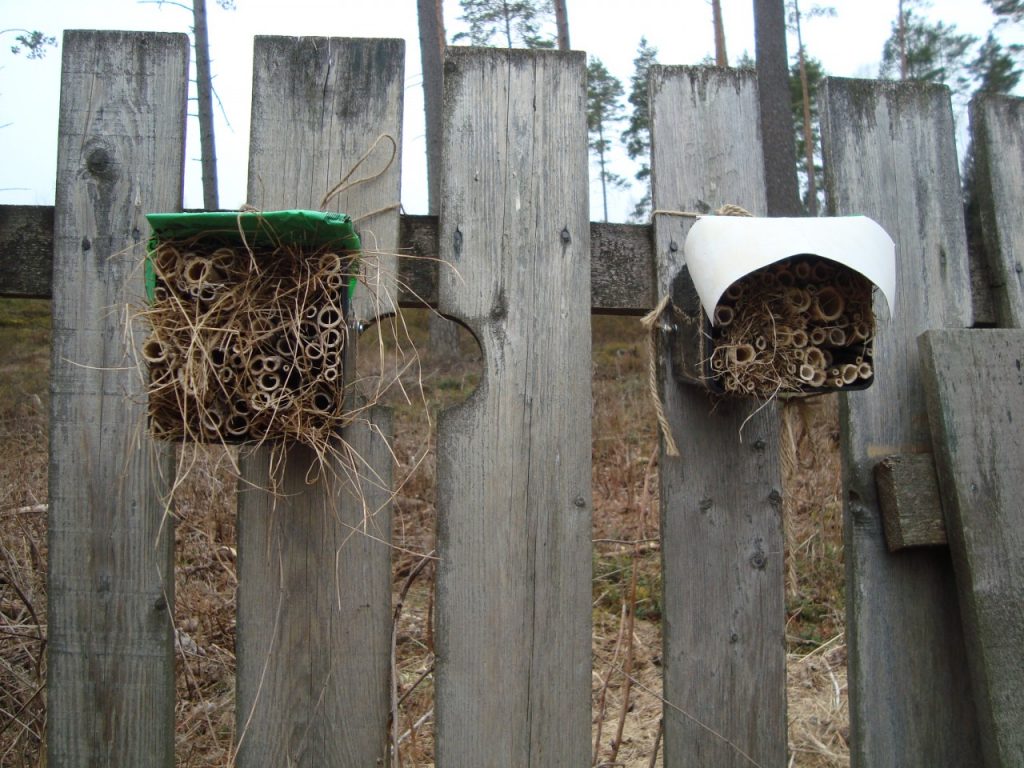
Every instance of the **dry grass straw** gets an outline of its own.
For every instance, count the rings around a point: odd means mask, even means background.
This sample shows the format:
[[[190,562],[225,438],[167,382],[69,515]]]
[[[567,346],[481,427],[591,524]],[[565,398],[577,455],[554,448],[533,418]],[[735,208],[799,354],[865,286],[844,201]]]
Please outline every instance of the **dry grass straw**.
[[[710,336],[711,350],[706,363],[712,379],[725,394],[767,399],[782,393],[803,393],[836,390],[869,382],[873,376],[872,348],[875,331],[871,283],[866,278],[842,264],[814,256],[800,256],[774,263],[745,276],[728,287],[713,313],[715,321]]]

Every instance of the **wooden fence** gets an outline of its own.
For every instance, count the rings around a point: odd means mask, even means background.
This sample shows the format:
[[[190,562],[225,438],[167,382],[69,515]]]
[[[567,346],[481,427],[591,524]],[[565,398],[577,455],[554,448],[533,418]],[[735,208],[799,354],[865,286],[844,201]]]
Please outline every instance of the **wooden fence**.
[[[458,276],[423,259],[368,265],[370,280],[399,306],[425,298],[472,329],[483,350],[484,374],[473,397],[442,415],[438,436],[437,763],[443,766],[585,766],[590,762],[591,312],[644,313],[669,293],[681,309],[694,309],[681,249],[691,220],[661,215],[649,226],[589,224],[584,55],[454,48],[446,61],[442,213],[438,218],[399,215],[400,162],[333,202],[355,216],[383,252],[403,247],[457,266]],[[875,384],[843,398],[846,584],[853,765],[1004,766],[1024,764],[1024,572],[1022,331],[966,329],[983,324],[1022,327],[1024,113],[1018,100],[988,98],[973,105],[973,127],[987,236],[987,261],[968,262],[948,91],[929,85],[829,80],[821,100],[829,211],[875,217],[898,243],[896,316],[878,333]],[[161,513],[173,469],[169,452],[144,435],[143,389],[122,340],[126,286],[138,286],[146,212],[181,208],[188,43],[184,35],[72,31],[65,36],[55,208],[0,208],[0,293],[53,298],[50,499],[48,762],[49,766],[173,765],[172,537]],[[665,766],[787,765],[782,521],[777,408],[740,401],[712,406],[705,392],[675,383],[671,373],[677,330],[668,322],[659,333],[659,386],[681,457],[660,456],[664,578]],[[251,489],[239,496],[238,701],[239,766],[371,766],[389,763],[390,511],[381,489],[369,536],[348,536],[364,517],[351,492],[305,485],[296,448],[281,500]],[[398,40],[256,38],[249,199],[261,209],[311,207],[382,133],[401,141],[404,47]],[[664,66],[651,80],[653,198],[656,209],[709,211],[729,202],[763,214],[765,190],[755,76],[735,71]],[[388,479],[388,412],[375,411],[373,428],[353,428],[347,435]],[[909,487],[931,489],[933,501],[912,510],[929,523],[886,538],[882,508],[899,532]],[[243,484],[265,488],[266,456],[257,454],[242,465]]]

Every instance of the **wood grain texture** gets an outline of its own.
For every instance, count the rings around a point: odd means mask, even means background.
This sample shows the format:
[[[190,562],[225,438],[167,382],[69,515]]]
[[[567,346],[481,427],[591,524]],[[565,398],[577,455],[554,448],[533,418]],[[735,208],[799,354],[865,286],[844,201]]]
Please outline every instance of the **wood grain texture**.
[[[0,206],[0,295],[15,297],[40,298],[49,298],[51,294],[52,278],[54,209],[49,206],[5,206]]]
[[[891,555],[886,546],[873,473],[874,463],[885,455],[928,452],[930,441],[916,345],[916,335],[929,328],[970,326],[971,302],[959,180],[948,91],[936,85],[829,79],[824,90],[822,121],[827,198],[831,214],[866,214],[881,224],[896,242],[897,276],[894,318],[877,299],[876,314],[882,319],[875,346],[875,381],[870,389],[840,397],[844,468],[847,629],[853,766],[978,766],[981,760],[949,552],[939,548],[913,549]]]
[[[874,473],[887,545],[891,553],[908,547],[945,545],[947,541],[937,478],[932,454],[908,454],[885,458],[876,465]]]
[[[664,583],[665,764],[676,766],[782,766],[787,756],[785,673],[783,550],[781,481],[778,454],[779,418],[775,403],[763,407],[752,401],[713,402],[702,388],[678,383],[672,376],[674,347],[669,333],[660,338],[660,393],[682,457],[671,457],[661,450],[660,469]],[[755,77],[749,73],[701,68],[657,67],[651,78],[653,207],[685,211],[716,209],[724,203],[736,204],[763,215],[766,205]],[[692,312],[692,284],[682,263],[682,246],[693,219],[659,214],[654,223],[658,283],[662,292],[672,290],[674,302]]]
[[[438,445],[439,562],[437,577],[436,753],[438,765],[512,768],[588,765],[590,758],[591,395],[589,241],[584,54],[450,48],[445,69],[445,108],[440,257],[453,268],[441,268],[440,309],[464,322],[479,339],[486,362],[481,383],[470,399],[440,416]]]
[[[145,212],[181,208],[188,45],[186,35],[75,31],[64,35],[55,220],[49,493],[48,654],[48,766],[172,766],[174,762],[174,676],[171,614],[173,603],[173,531],[161,496],[167,489],[170,452],[147,438],[144,386],[134,349],[145,333],[139,326],[126,330],[129,304],[142,305]]]
[[[1024,330],[935,330],[921,335],[920,344],[929,416],[963,619],[975,702],[986,767],[1024,766],[1024,551],[1024,435]]]
[[[384,442],[390,431],[388,415],[375,411],[340,436],[366,464],[359,466],[359,486],[335,463],[340,479],[306,483],[313,457],[301,447],[288,448],[281,495],[275,499],[269,491],[269,448],[263,448],[243,459],[238,513],[239,558],[237,711],[240,766],[348,766],[360,768],[386,763],[389,708],[391,472],[393,462]],[[256,38],[249,196],[264,208],[317,208],[323,195],[345,175],[382,132],[394,136],[400,147],[404,48],[402,41],[311,38]],[[356,217],[398,203],[398,157],[382,178],[351,188],[331,205]],[[397,207],[358,222],[365,245],[395,252],[399,226]],[[371,169],[383,168],[377,148]],[[350,346],[345,369],[355,367]]]
[[[970,105],[971,128],[974,143],[977,180],[987,264],[993,290],[997,324],[1003,328],[1024,328],[1024,228],[1020,224],[1021,211],[1024,207],[1024,99],[990,95],[976,98]]]

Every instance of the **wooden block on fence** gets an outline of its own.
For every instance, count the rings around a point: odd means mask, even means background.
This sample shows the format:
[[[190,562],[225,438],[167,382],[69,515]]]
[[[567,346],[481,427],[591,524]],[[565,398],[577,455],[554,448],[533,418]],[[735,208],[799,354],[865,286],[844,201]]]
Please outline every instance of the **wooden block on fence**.
[[[437,765],[513,768],[589,765],[591,728],[591,397],[590,284],[585,59],[582,53],[451,48],[446,63],[442,185],[440,309],[468,325],[483,348],[485,367],[478,389],[468,401],[441,414],[438,442],[438,511],[436,751]]]
[[[20,206],[2,205],[0,209],[0,295],[22,297],[50,296],[52,281],[54,208],[49,206]]]
[[[659,383],[666,414],[682,455],[673,458],[662,449],[659,466],[664,571],[665,765],[711,766],[785,765],[787,753],[785,685],[785,620],[778,411],[774,403],[764,406],[752,400],[735,400],[713,404],[704,388],[678,383],[672,374],[676,346],[671,337],[688,329],[680,322],[677,331],[660,335]],[[653,207],[684,211],[715,209],[728,202],[758,213],[767,207],[755,75],[709,68],[658,68],[652,70],[651,90]],[[661,295],[671,290],[677,307],[687,312],[700,311],[682,260],[682,246],[693,219],[659,214],[654,223],[657,278]]]
[[[909,454],[889,457],[877,463],[874,471],[880,509],[882,515],[886,540],[889,550],[894,552],[907,547],[945,545],[947,541],[938,484],[932,454]]]
[[[328,467],[343,476],[309,485],[306,481],[313,457],[303,448],[288,449],[281,497],[268,492],[269,446],[243,460],[238,513],[239,554],[237,728],[239,766],[367,767],[388,763],[389,679],[391,618],[391,456],[386,444],[391,429],[387,414],[375,409],[340,436],[366,463],[358,468],[361,487],[334,461]],[[401,148],[404,45],[402,41],[257,37],[255,43],[252,134],[249,179],[249,201],[264,209],[321,207],[321,199],[366,155],[356,175],[375,178],[342,192],[328,207],[351,214],[369,252],[367,283],[356,290],[361,318],[389,309],[396,294],[392,255],[397,250],[400,152],[391,159],[390,141],[374,144],[378,136],[390,135]],[[355,370],[355,344],[347,345],[345,372]]]
[[[872,388],[840,397],[844,464],[846,588],[852,761],[854,765],[975,766],[982,764],[951,563],[946,548],[918,548],[891,554],[886,544],[873,470],[878,459],[895,454],[928,452],[930,440],[916,345],[917,335],[931,327],[964,327],[971,323],[971,300],[959,178],[948,89],[921,83],[890,83],[829,78],[822,93],[822,130],[829,212],[835,215],[863,214],[876,219],[897,242],[896,315],[887,323],[881,302],[875,303],[880,322],[874,354],[879,363]]]
[[[189,45],[184,34],[67,31],[64,38],[54,237],[49,499],[47,758],[50,766],[174,766],[173,526],[165,505],[174,452],[147,437],[144,380],[133,345],[142,345],[143,328],[126,329],[131,306],[144,303],[143,260],[147,210],[176,210],[181,204]]]
[[[976,186],[981,211],[986,258],[998,325],[1011,328],[1024,328],[1024,228],[1020,224],[1021,211],[1024,207],[1024,99],[987,95],[976,98],[970,105],[970,119],[975,151]]]
[[[978,714],[986,767],[1024,766],[1024,502],[1024,335],[1024,330],[935,330],[920,336],[924,381],[936,459],[965,632],[974,701]]]

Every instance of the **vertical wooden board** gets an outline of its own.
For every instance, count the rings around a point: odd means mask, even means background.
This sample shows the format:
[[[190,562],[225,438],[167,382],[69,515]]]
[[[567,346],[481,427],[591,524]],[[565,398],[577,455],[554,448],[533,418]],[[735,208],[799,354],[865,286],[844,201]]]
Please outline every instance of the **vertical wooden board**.
[[[998,324],[1003,327],[1024,328],[1024,229],[1020,225],[1021,211],[1024,207],[1024,99],[987,95],[976,98],[970,105],[971,124],[985,247],[993,287]]]
[[[440,307],[472,328],[483,349],[486,369],[472,398],[441,416],[438,444],[439,554],[437,612],[436,754],[439,766],[535,767],[589,764],[590,727],[591,421],[590,274],[584,54],[453,48],[446,61],[442,182]]]
[[[142,263],[147,232],[146,211],[181,209],[188,49],[186,35],[72,31],[64,39],[55,218],[49,503],[48,764],[54,766],[174,765],[174,675],[171,613],[173,600],[173,528],[163,505],[171,452],[152,443],[146,434],[144,380],[134,353],[143,333],[136,322],[127,330],[128,316],[143,304]]]
[[[929,331],[920,337],[924,383],[952,556],[954,561],[974,693],[986,766],[1024,766],[1024,600],[1021,593],[1024,580],[1024,434],[1020,422],[1024,409],[1024,331],[1018,330]]]
[[[888,455],[929,451],[930,441],[915,337],[927,328],[968,326],[971,321],[971,303],[959,179],[948,90],[936,85],[828,79],[823,96],[822,126],[828,204],[831,214],[864,214],[878,221],[896,241],[897,277],[894,317],[890,319],[881,298],[875,303],[881,321],[875,345],[875,381],[870,389],[842,396],[847,624],[853,765],[975,766],[981,763],[949,551],[931,548],[890,553],[886,546],[873,472],[875,463]]]
[[[331,193],[326,209],[351,214],[363,242],[363,279],[353,305],[358,319],[365,322],[394,311],[397,304],[399,206],[401,182],[401,136],[404,83],[404,41],[395,39],[293,38],[257,37],[255,42],[248,201],[263,210],[300,206],[320,210],[323,199]]]
[[[280,497],[270,494],[270,448],[262,448],[243,458],[239,516],[238,677],[237,714],[240,766],[369,766],[387,763],[391,610],[390,532],[392,459],[386,443],[391,428],[388,413],[375,409],[340,436],[363,459],[357,483],[337,461],[330,467],[340,478],[306,484],[313,456],[301,447],[288,447]],[[249,196],[264,208],[317,208],[325,194],[347,174],[383,133],[401,145],[404,45],[401,40],[352,40],[317,38],[256,38]],[[399,159],[398,155],[379,178],[349,188],[329,206],[352,214],[367,247],[395,252],[398,237]],[[386,167],[391,150],[379,144],[352,177],[371,176]],[[383,290],[381,302],[362,305],[370,315],[391,299]],[[346,354],[346,369],[354,368],[354,348]],[[370,294],[377,286],[360,286],[357,293]]]
[[[774,403],[764,406],[752,401],[725,401],[715,404],[704,390],[673,379],[671,332],[661,334],[660,391],[681,457],[670,457],[662,449],[660,469],[664,581],[665,766],[784,766],[787,753],[785,678],[783,543],[778,445],[779,417]],[[730,202],[762,215],[766,205],[755,76],[740,71],[661,66],[652,70],[651,88],[653,197],[655,210],[708,211]],[[702,311],[694,301],[690,279],[681,261],[684,239],[693,219],[659,214],[654,223],[659,292],[671,291],[677,308],[693,316]],[[666,317],[669,323],[685,324],[686,319]]]

